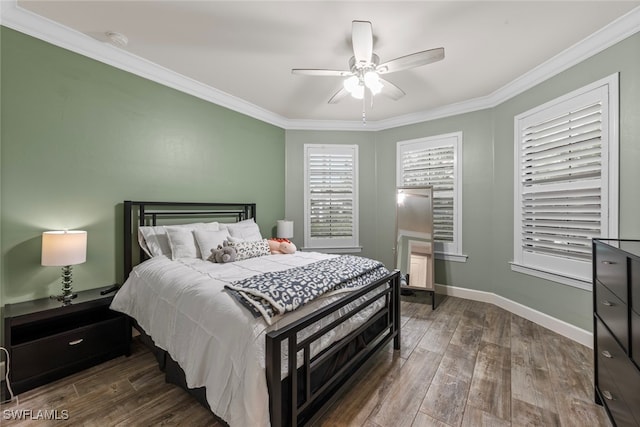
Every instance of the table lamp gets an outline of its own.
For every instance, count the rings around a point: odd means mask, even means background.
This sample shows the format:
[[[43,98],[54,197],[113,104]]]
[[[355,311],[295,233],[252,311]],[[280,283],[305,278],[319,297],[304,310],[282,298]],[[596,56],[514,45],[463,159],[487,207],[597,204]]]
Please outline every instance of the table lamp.
[[[69,231],[64,231],[47,231],[42,233],[42,245],[41,264],[44,266],[58,266],[62,267],[62,294],[54,297],[66,304],[70,304],[71,300],[78,295],[72,292],[72,266],[86,262],[87,232],[75,230]]]
[[[294,228],[293,225],[293,221],[289,220],[277,220],[276,238],[280,238],[289,239],[293,237],[293,232]]]

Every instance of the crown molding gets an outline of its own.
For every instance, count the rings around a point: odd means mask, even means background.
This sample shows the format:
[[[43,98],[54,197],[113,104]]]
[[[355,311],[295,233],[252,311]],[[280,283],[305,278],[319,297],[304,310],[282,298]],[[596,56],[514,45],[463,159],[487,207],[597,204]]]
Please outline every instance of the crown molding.
[[[180,74],[140,57],[106,43],[101,42],[89,36],[19,7],[14,0],[0,0],[0,24],[52,44],[163,85],[194,96],[204,100],[279,127],[285,127],[287,119],[261,107]]]
[[[319,120],[289,119],[239,98],[187,77],[147,60],[122,50],[19,7],[15,0],[0,0],[0,24],[63,48],[188,94],[279,127],[291,130],[379,131],[495,107],[500,104],[640,31],[640,7],[635,8],[621,17],[545,62],[488,95],[424,111],[376,121],[369,121],[364,124],[359,121]]]
[[[639,6],[592,34],[521,76],[496,91],[490,95],[491,101],[490,107],[494,107],[548,79],[593,56],[640,31],[640,6]]]
[[[288,119],[285,128],[288,130],[319,130],[342,131],[376,131],[380,130],[379,121],[367,121],[364,123],[361,121],[326,120],[299,119]]]
[[[371,124],[371,127],[381,130],[414,124],[494,107],[518,95],[546,80],[627,38],[640,31],[640,6],[633,9],[626,14],[545,62],[488,95],[424,111],[382,120]]]

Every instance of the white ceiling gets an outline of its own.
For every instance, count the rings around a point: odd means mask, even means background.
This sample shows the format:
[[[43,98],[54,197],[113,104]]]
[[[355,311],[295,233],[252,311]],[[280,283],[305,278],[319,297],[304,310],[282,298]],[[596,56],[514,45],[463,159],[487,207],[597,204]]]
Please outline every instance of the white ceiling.
[[[384,76],[408,94],[397,101],[378,96],[366,108],[367,121],[379,121],[436,109],[491,95],[640,5],[640,1],[429,1],[411,2],[391,1],[359,2],[192,1],[41,1],[19,0],[19,7],[92,37],[90,41],[98,46],[106,31],[122,32],[130,41],[123,50],[289,120],[360,120],[363,102],[349,98],[334,106],[326,102],[341,86],[341,78],[292,75],[291,68],[315,68],[348,69],[348,60],[351,56],[351,20],[367,20],[373,22],[374,50],[382,62],[418,51],[439,47],[445,47],[445,60],[421,67]]]

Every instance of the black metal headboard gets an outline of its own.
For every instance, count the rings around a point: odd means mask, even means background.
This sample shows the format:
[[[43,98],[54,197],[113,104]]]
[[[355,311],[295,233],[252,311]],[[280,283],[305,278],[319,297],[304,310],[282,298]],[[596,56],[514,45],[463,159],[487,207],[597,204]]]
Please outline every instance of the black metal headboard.
[[[256,219],[256,203],[218,203],[196,202],[156,202],[134,201],[124,201],[124,282],[133,268],[135,261],[145,260],[145,253],[139,246],[137,236],[139,226],[147,225],[156,226],[164,222],[168,224],[197,220],[218,220],[222,222],[236,222],[251,218]],[[138,247],[138,257],[134,258],[136,254],[134,247]]]

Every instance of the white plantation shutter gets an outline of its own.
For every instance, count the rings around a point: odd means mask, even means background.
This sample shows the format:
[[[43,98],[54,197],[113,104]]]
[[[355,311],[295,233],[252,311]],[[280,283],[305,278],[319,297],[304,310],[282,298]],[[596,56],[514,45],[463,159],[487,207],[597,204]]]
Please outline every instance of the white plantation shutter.
[[[434,240],[444,242],[453,242],[453,227],[454,221],[453,214],[454,164],[454,145],[432,148],[423,148],[404,151],[402,158],[402,186],[415,186],[432,185],[434,194],[433,203]]]
[[[433,189],[433,212],[434,240],[436,244],[436,251],[445,253],[460,254],[460,243],[458,215],[459,209],[459,187],[458,180],[460,165],[460,158],[459,148],[461,141],[462,133],[456,133],[398,143],[398,186],[418,186],[431,185]]]
[[[515,262],[552,273],[587,281],[591,274],[591,239],[598,237],[611,237],[610,216],[611,197],[615,197],[617,206],[617,195],[611,194],[609,169],[610,159],[610,105],[607,85],[576,92],[516,118],[516,182],[517,194],[516,217],[514,223]]]
[[[333,145],[305,145],[305,246],[320,248],[341,248],[358,246],[357,218],[358,214],[357,203],[357,146]]]
[[[525,251],[546,253],[577,260],[589,260],[591,256],[591,238],[601,236],[601,210],[602,104],[598,102],[536,125],[523,129],[521,144],[520,175],[523,195],[522,200],[522,244]]]

